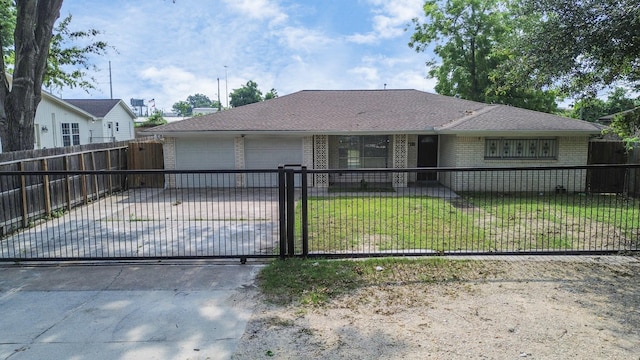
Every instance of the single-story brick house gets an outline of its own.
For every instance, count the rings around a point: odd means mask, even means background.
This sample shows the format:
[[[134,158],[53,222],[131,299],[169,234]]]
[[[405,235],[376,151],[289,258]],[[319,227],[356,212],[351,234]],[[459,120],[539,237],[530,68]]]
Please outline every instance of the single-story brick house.
[[[298,92],[262,102],[152,128],[147,131],[164,137],[165,168],[181,170],[212,169],[272,169],[281,164],[303,164],[313,169],[455,167],[498,167],[583,165],[587,163],[589,138],[602,132],[597,124],[504,105],[491,105],[414,90],[318,90]],[[470,188],[468,183],[454,173],[441,173],[437,180],[455,190],[460,188],[482,190],[485,182],[479,181]],[[312,185],[326,188],[332,182],[360,181],[345,174],[316,175]],[[417,181],[434,179],[418,178],[429,174],[390,176],[388,181],[396,187],[408,186]],[[548,186],[564,185],[569,191],[583,191],[584,181],[555,178]],[[231,180],[238,187],[257,186],[251,173]],[[169,186],[187,186],[179,177],[169,182]],[[204,186],[218,186],[222,184],[208,183]]]

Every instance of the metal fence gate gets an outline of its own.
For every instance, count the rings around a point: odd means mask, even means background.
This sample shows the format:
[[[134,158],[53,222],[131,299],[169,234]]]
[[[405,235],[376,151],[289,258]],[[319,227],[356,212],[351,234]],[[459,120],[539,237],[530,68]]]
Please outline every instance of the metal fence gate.
[[[616,193],[598,193],[588,189],[589,170],[610,174],[625,173],[624,184],[633,184],[640,165],[596,165],[577,167],[463,169],[457,168],[308,170],[301,166],[266,170],[218,170],[196,171],[160,170],[97,170],[7,171],[0,173],[0,261],[38,261],[211,258],[263,258],[305,256],[332,257],[396,256],[424,256],[461,254],[596,254],[636,252],[640,249],[640,201],[624,189]],[[132,175],[140,185],[162,177],[165,188],[126,187]],[[436,176],[420,176],[424,171]],[[246,187],[249,176],[253,187]],[[49,203],[61,206],[38,206]]]

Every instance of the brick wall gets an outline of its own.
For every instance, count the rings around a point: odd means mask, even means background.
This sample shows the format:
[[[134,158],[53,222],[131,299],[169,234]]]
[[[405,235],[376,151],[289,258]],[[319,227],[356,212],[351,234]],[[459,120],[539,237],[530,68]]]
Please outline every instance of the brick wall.
[[[164,167],[164,169],[169,170],[176,170],[176,147],[175,138],[171,137],[165,137],[163,140]],[[166,174],[165,177],[165,183],[167,187],[172,188],[176,188],[176,178],[175,174]]]
[[[558,185],[564,187],[567,191],[576,192],[584,191],[586,179],[586,170],[578,170],[574,171],[529,171],[507,172],[459,173],[441,174],[439,181],[457,191],[500,191],[505,192],[532,191],[553,192]],[[494,159],[488,160],[484,158],[485,148],[485,137],[450,137],[441,137],[441,167],[531,167],[556,166],[587,165],[589,137],[558,137],[558,156],[556,160],[532,160],[520,159],[498,160]]]

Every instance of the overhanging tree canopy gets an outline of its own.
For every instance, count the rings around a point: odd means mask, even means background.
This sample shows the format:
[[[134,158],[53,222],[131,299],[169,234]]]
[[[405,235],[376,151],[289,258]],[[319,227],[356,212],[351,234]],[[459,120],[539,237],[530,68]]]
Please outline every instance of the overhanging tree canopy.
[[[24,0],[26,1],[0,0],[0,47],[2,54],[0,62],[0,135],[4,151],[33,149],[33,126],[36,110],[41,98],[41,89],[43,85],[47,87],[79,87],[87,90],[94,88],[95,80],[88,75],[87,71],[93,68],[88,55],[103,55],[110,46],[105,42],[93,40],[100,32],[94,29],[82,31],[70,31],[71,14],[64,19],[54,28],[63,0],[48,1]],[[81,39],[90,40],[87,45],[81,46],[76,45],[76,41]],[[6,76],[7,72],[13,72],[11,87]],[[71,65],[70,71],[64,68]]]

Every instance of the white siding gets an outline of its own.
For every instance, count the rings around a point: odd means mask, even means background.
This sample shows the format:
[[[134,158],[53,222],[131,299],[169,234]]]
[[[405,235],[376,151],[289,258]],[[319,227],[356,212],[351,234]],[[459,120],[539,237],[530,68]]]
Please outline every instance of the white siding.
[[[123,141],[133,139],[135,136],[133,128],[134,121],[130,114],[124,109],[123,109],[121,104],[118,104],[103,118],[103,126],[104,136],[107,137],[113,136],[116,141]],[[110,133],[107,127],[108,122],[113,123],[113,134]]]
[[[61,127],[61,123],[78,123],[80,132],[80,145],[90,144],[89,125],[92,122],[87,118],[51,100],[44,95],[37,109],[34,121],[40,128],[40,148],[63,147]],[[46,132],[42,131],[46,127]]]

